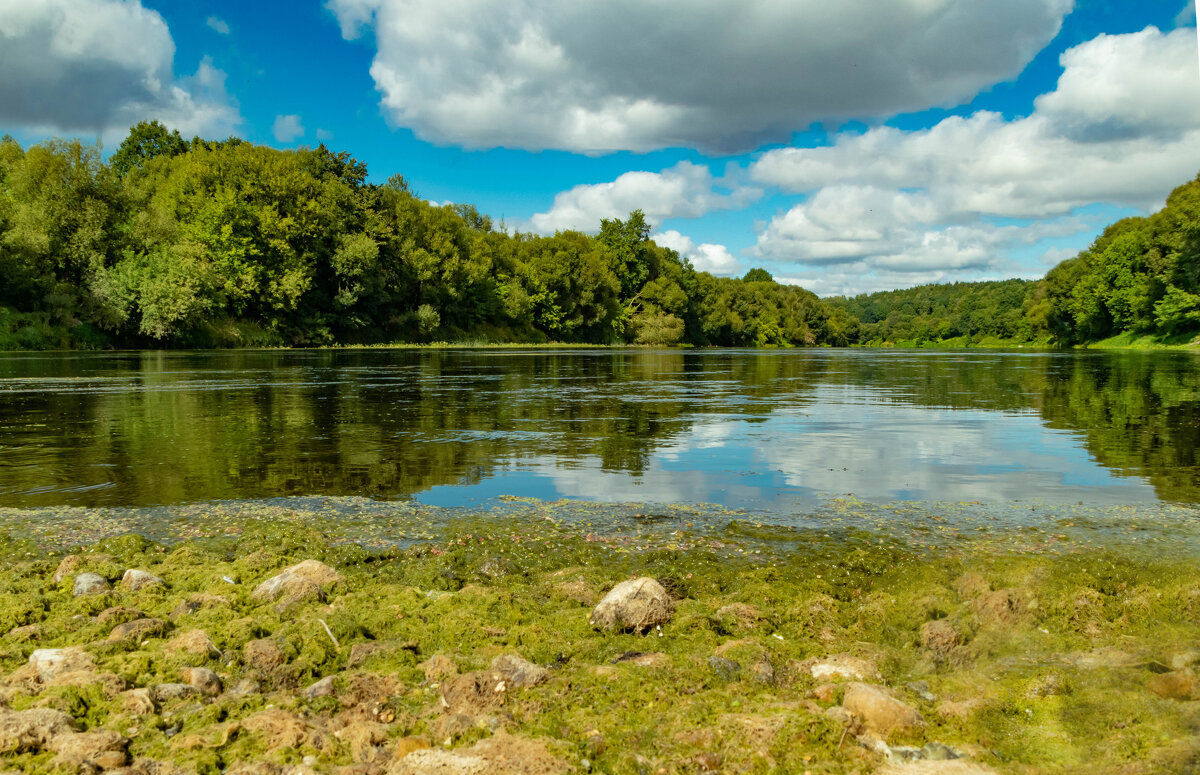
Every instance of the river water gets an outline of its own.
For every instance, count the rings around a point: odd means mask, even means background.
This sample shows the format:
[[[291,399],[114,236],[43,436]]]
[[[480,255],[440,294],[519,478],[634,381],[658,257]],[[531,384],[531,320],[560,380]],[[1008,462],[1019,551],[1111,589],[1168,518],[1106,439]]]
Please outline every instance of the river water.
[[[442,506],[470,506],[510,495],[624,502],[699,503],[774,512],[810,508],[825,499],[850,495],[866,501],[939,501],[1131,504],[1200,502],[1196,447],[1200,430],[1200,359],[1189,353],[1041,352],[852,350],[696,351],[594,350],[399,350],[41,353],[0,356],[0,506],[145,506],[297,496],[361,496]]]

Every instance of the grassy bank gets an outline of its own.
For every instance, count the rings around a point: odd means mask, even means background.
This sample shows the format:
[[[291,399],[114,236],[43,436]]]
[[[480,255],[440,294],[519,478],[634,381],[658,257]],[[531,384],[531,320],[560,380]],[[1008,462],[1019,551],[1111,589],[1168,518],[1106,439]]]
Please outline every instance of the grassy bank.
[[[1167,336],[1163,336],[1151,334],[1139,334],[1132,332],[1125,332],[1118,335],[1080,346],[1087,349],[1120,349],[1143,350],[1178,349],[1195,349],[1200,348],[1200,338],[1194,332]]]
[[[287,506],[162,513],[153,539],[121,534],[129,514],[80,511],[0,514],[10,536],[0,548],[5,569],[0,596],[0,770],[77,772],[84,742],[139,772],[605,772],[617,773],[798,772],[1184,772],[1198,766],[1200,703],[1192,665],[1200,660],[1200,580],[1192,514],[1091,516],[1073,511],[1041,525],[1000,527],[966,513],[957,525],[940,514],[839,505],[805,528],[770,525],[680,508],[648,514],[593,505],[564,514],[554,504],[538,504],[499,516],[410,510],[322,522]],[[591,608],[613,585],[637,575],[657,579],[674,601],[670,620],[645,634],[599,630],[590,623]],[[70,717],[69,745],[7,734],[39,707]],[[326,563],[332,574],[264,598],[255,588],[287,567],[308,558]],[[881,687],[907,721],[891,729],[851,702],[861,683]],[[70,669],[39,675],[34,650],[69,647]],[[163,580],[135,591],[119,581],[127,569],[141,569]],[[75,597],[74,578],[96,572],[108,588]],[[56,538],[88,545],[44,550]],[[928,760],[961,756],[953,765]]]

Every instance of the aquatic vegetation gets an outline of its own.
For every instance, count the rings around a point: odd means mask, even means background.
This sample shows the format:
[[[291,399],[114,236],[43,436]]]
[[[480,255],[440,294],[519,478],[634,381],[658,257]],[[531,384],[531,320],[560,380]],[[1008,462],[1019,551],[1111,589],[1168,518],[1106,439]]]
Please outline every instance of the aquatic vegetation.
[[[512,499],[494,508],[470,512],[324,498],[311,504],[208,504],[140,514],[146,537],[127,531],[140,515],[121,512],[0,512],[0,559],[9,570],[0,587],[0,727],[32,708],[64,713],[76,729],[62,734],[113,733],[90,755],[166,762],[208,774],[246,763],[307,764],[318,772],[407,772],[420,762],[512,751],[579,772],[869,772],[908,758],[963,756],[997,772],[1180,772],[1197,764],[1200,687],[1193,672],[1200,659],[1200,580],[1194,511],[1164,507],[1131,515],[1120,509],[1063,508],[1031,520],[974,504],[874,505],[847,499],[791,524],[709,507],[558,503]],[[644,634],[601,630],[590,622],[592,606],[619,581],[651,576],[674,598],[671,618]],[[74,771],[69,748],[1,743],[0,766],[27,772]],[[104,594],[73,598],[72,577],[94,571],[114,583]],[[257,591],[262,583],[304,560],[305,584]],[[134,591],[118,582],[130,567],[166,580]],[[56,669],[30,659],[35,650],[75,648]]]

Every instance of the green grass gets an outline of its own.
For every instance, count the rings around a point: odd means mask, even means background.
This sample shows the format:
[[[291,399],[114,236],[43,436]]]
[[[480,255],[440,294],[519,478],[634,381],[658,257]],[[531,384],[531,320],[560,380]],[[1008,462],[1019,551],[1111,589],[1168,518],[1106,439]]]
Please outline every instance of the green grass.
[[[1115,336],[1078,346],[1084,349],[1119,349],[1142,350],[1173,349],[1195,349],[1200,348],[1200,336],[1193,332],[1170,335],[1142,334],[1132,332],[1124,332]]]

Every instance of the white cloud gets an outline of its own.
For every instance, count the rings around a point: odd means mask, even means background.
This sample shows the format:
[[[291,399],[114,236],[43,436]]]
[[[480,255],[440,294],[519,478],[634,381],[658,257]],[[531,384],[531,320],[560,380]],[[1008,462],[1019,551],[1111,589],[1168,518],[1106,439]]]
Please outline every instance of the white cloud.
[[[209,16],[206,20],[206,25],[221,35],[229,35],[231,30],[229,24],[222,19],[216,16]]]
[[[599,4],[572,0],[449,0],[439,3],[414,3],[409,0],[326,0],[348,39],[373,29],[377,52],[371,70],[388,119],[430,141],[474,147],[560,148],[591,153],[682,146],[728,151],[748,149],[782,139],[815,121],[877,117],[965,101],[986,87],[1013,77],[1057,33],[1074,0],[1011,0],[1002,3],[908,0],[880,3],[873,0],[755,0],[745,3],[686,0],[613,0]]]
[[[34,134],[98,133],[109,143],[122,139],[131,125],[144,119],[158,119],[184,133],[212,136],[230,132],[242,121],[236,107],[225,92],[224,75],[206,58],[192,77],[175,78],[173,67],[175,45],[166,23],[157,12],[144,8],[138,0],[43,0],[34,4],[21,0],[0,0],[0,113],[0,123]]]
[[[677,251],[681,256],[690,260],[695,269],[722,276],[734,275],[741,273],[741,264],[724,245],[709,243],[696,244],[692,239],[675,230],[669,230],[651,235],[651,239],[660,245]]]
[[[321,142],[327,142],[333,139],[334,134],[331,130],[327,130],[322,128],[318,128],[315,133],[316,139]]]
[[[656,225],[668,218],[696,218],[714,210],[742,208],[762,195],[761,190],[715,179],[707,167],[684,161],[660,172],[636,171],[624,173],[614,181],[597,184],[580,185],[556,195],[553,206],[548,212],[535,214],[529,221],[535,231],[546,234],[569,229],[589,231],[598,230],[601,219],[624,218],[634,209],[641,209],[650,223]],[[716,189],[728,187],[728,193],[722,193]]]
[[[1195,0],[1190,0],[1183,9],[1176,17],[1174,21],[1176,27],[1186,27],[1190,26],[1195,27],[1197,22],[1196,5]]]
[[[1010,121],[990,112],[946,119],[928,129],[908,132],[886,126],[837,136],[829,147],[773,149],[751,165],[751,180],[807,196],[804,201],[774,218],[760,231],[755,256],[810,266],[855,265],[845,278],[838,272],[813,286],[845,287],[858,275],[860,288],[882,276],[897,281],[897,273],[911,273],[906,282],[895,282],[891,287],[961,277],[966,270],[1016,273],[1010,255],[1043,239],[1087,233],[1094,225],[1069,215],[1078,208],[1098,202],[1147,210],[1160,206],[1166,194],[1200,169],[1200,77],[1197,73],[1196,35],[1189,29],[1164,33],[1152,27],[1135,34],[1100,36],[1063,53],[1064,70],[1055,91],[1038,97],[1032,115]],[[1017,225],[994,226],[997,216],[1023,220]],[[793,277],[819,278],[821,273],[796,271]]]
[[[277,115],[273,123],[272,132],[275,139],[281,143],[290,143],[304,135],[305,130],[301,122],[300,116],[293,114],[288,115]]]

